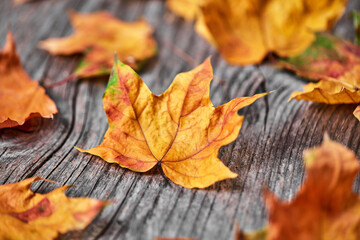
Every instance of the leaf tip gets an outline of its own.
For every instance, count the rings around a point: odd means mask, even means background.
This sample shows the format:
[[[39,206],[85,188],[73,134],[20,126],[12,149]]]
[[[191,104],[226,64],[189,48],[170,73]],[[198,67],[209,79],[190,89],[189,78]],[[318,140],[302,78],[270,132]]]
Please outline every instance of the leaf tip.
[[[75,149],[81,152],[85,152],[87,151],[83,149],[76,146],[74,146]]]
[[[15,52],[16,45],[14,40],[12,32],[9,29],[8,33],[7,31],[6,42],[3,48],[3,52],[4,50],[10,52]]]
[[[13,42],[14,41],[12,32],[9,30],[8,29],[7,35],[7,39],[6,37],[7,42]]]
[[[114,61],[114,66],[120,66],[118,67],[128,66],[128,65],[124,63],[119,59],[117,55],[117,51],[115,51],[114,54],[114,58],[113,63]]]
[[[117,51],[115,49],[114,54],[114,61],[113,59],[114,64],[118,62],[119,61],[120,61],[117,55]]]
[[[331,141],[331,140],[329,136],[328,132],[326,132],[324,133],[323,142],[327,142]]]
[[[207,69],[211,75],[212,77],[213,75],[213,69],[211,63],[211,56],[208,57],[203,61],[201,65],[202,67]]]
[[[357,106],[353,113],[353,114],[360,122],[360,105],[358,106]]]
[[[230,170],[229,178],[233,178],[231,179],[238,177],[238,174],[231,171]]]
[[[288,100],[288,102],[292,101],[294,99],[300,100],[298,98],[298,96],[302,94],[302,92],[296,91],[294,92],[290,95],[290,96]]]

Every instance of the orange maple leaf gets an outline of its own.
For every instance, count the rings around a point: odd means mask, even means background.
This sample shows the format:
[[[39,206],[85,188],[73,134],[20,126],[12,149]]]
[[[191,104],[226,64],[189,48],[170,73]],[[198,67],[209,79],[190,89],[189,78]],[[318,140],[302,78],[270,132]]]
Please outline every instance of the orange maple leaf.
[[[51,39],[46,40],[39,43],[39,47],[44,49],[55,55],[70,55],[76,53],[85,53],[84,58],[74,73],[76,77],[87,77],[99,75],[109,74],[111,70],[113,57],[115,50],[121,61],[137,69],[143,61],[153,56],[156,52],[156,42],[152,36],[153,30],[151,26],[144,20],[139,20],[135,22],[125,22],[117,19],[107,12],[103,11],[92,13],[78,13],[71,11],[69,15],[71,23],[75,30],[74,34],[68,37]]]
[[[323,31],[330,28],[344,12],[346,0],[321,0],[316,2],[308,0],[233,0],[198,0],[189,2],[185,0],[178,1],[168,0],[168,6],[176,13],[188,19],[195,15],[197,19],[195,27],[198,33],[204,37],[210,43],[216,47],[227,61],[232,64],[251,64],[261,62],[269,52],[274,52],[283,57],[297,55],[307,48],[315,38],[313,32]],[[186,8],[191,10],[187,13]],[[194,11],[197,7],[198,11]],[[195,12],[197,14],[189,14]]]
[[[145,172],[157,165],[161,166],[162,170],[167,177],[177,184],[189,188],[199,187],[204,188],[218,181],[228,178],[234,178],[238,175],[230,171],[217,157],[219,148],[235,140],[238,135],[243,119],[236,112],[241,108],[250,104],[267,93],[259,94],[254,96],[238,98],[218,107],[214,108],[209,98],[209,87],[212,76],[212,68],[209,59],[192,71],[177,75],[169,89],[159,96],[152,93],[137,74],[128,66],[115,59],[113,70],[103,100],[104,108],[108,117],[109,128],[105,135],[103,142],[98,146],[87,150],[78,150],[96,155],[111,163],[117,163],[121,166],[136,171]]]
[[[352,187],[354,181],[359,171],[360,165],[354,153],[343,145],[330,140],[326,135],[321,146],[304,151],[304,158],[307,171],[307,177],[296,197],[289,202],[284,202],[276,197],[268,190],[264,191],[265,202],[269,218],[269,224],[266,228],[247,234],[241,233],[237,239],[248,240],[295,240],[299,239],[314,240],[322,239],[327,240],[341,239],[352,240],[356,240],[360,239],[360,196],[353,192]]]
[[[269,215],[268,240],[277,239],[306,239],[310,240],[314,239],[342,239],[353,240],[360,239],[360,228],[358,227],[360,223],[360,197],[352,189],[353,182],[359,171],[359,162],[353,152],[344,146],[325,138],[323,144],[319,147],[305,151],[304,158],[307,171],[307,177],[298,194],[291,202],[283,202],[275,197],[269,192],[265,192],[265,201]]]
[[[359,89],[360,83],[360,47],[345,40],[326,33],[317,34],[316,40],[311,46],[298,56],[286,59],[281,59],[275,63],[280,67],[285,68],[295,72],[301,76],[320,81],[316,83],[310,83],[304,86],[304,92],[297,91],[291,94],[290,99],[304,100],[308,101],[321,102],[329,104],[349,104],[360,103],[360,93]],[[360,108],[358,105],[353,114],[360,120]]]
[[[54,239],[60,233],[65,233],[71,230],[78,230],[83,229],[88,225],[104,206],[110,202],[86,198],[70,198],[66,197],[65,192],[70,186],[64,186],[56,189],[46,194],[33,193],[30,189],[32,183],[41,180],[48,180],[35,177],[16,183],[8,184],[0,186],[0,239],[32,240],[45,239]]]
[[[0,128],[12,127],[24,124],[26,120],[37,116],[41,116],[45,118],[52,118],[53,114],[57,113],[57,109],[55,103],[45,94],[45,90],[35,81],[31,80],[21,65],[20,59],[16,52],[16,49],[12,34],[9,32],[7,36],[7,41],[0,53],[0,73],[1,77],[0,86]]]

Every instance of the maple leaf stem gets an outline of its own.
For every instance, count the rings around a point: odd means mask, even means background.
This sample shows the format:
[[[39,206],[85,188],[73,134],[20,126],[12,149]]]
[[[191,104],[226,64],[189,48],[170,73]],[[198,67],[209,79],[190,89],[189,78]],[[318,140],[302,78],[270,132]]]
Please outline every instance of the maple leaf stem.
[[[339,82],[343,85],[348,87],[356,91],[360,90],[358,89],[360,88],[355,85],[350,84],[343,81],[337,81]]]
[[[356,91],[360,90],[360,88],[355,85],[353,85],[344,81],[340,81],[336,79],[328,78],[330,79],[318,79],[321,80],[332,82],[339,83],[348,88]]]
[[[51,88],[59,86],[64,84],[68,82],[70,82],[79,78],[79,76],[78,76],[74,74],[75,75],[71,75],[59,81],[45,86],[45,88]]]
[[[182,59],[186,62],[193,67],[196,67],[198,64],[195,59],[178,47],[170,42],[164,39],[161,39],[161,40],[165,46]]]

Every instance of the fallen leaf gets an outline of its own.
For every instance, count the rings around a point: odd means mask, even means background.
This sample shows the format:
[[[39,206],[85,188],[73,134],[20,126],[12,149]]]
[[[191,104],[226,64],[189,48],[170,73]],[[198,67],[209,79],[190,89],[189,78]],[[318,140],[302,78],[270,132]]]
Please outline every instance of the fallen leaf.
[[[278,66],[295,72],[301,76],[316,80],[321,80],[317,83],[310,83],[304,86],[304,92],[297,91],[292,94],[290,99],[304,100],[309,101],[320,102],[330,104],[349,104],[360,103],[360,93],[359,89],[360,83],[360,47],[353,44],[345,40],[326,33],[319,33],[314,43],[299,56],[281,60],[275,62]],[[359,120],[359,112],[355,110],[354,114]]]
[[[80,230],[85,228],[95,217],[108,202],[87,198],[70,198],[66,197],[65,192],[69,186],[64,186],[56,189],[46,194],[33,193],[30,189],[32,183],[41,180],[47,180],[37,177],[29,178],[17,183],[8,184],[0,186],[0,239],[34,240],[43,239],[43,240],[56,238],[59,233],[65,233],[71,230]]]
[[[322,31],[330,28],[344,12],[346,0],[322,0],[317,2],[306,0],[291,0],[287,1],[277,0],[243,0],[239,2],[238,0],[207,0],[202,4],[200,18],[196,25],[206,25],[201,27],[197,26],[197,29],[201,29],[200,34],[218,49],[225,59],[232,64],[251,64],[261,62],[269,52],[273,52],[282,57],[295,56],[307,48],[315,39],[314,32]]]
[[[250,233],[243,234],[240,230],[241,240],[293,240],[297,239],[316,240],[320,239],[327,240],[339,239],[354,240],[360,239],[360,196],[353,192],[352,187],[360,166],[358,161],[354,153],[343,145],[330,140],[326,135],[321,146],[304,151],[304,159],[307,172],[307,176],[296,197],[287,203],[275,197],[269,190],[264,191],[264,197],[269,219],[269,224],[266,228]]]
[[[5,128],[23,125],[27,119],[39,116],[46,118],[52,118],[53,114],[57,113],[57,109],[55,103],[45,94],[45,90],[35,81],[31,80],[21,65],[20,59],[16,51],[16,49],[12,34],[9,32],[7,35],[7,41],[0,53],[0,73],[1,77],[0,86],[0,128]]]
[[[307,177],[298,194],[291,202],[283,202],[275,197],[269,192],[265,192],[265,201],[269,215],[268,240],[295,239],[305,239],[309,240],[322,239],[326,240],[341,239],[353,240],[360,239],[360,198],[352,189],[353,182],[359,171],[359,163],[354,153],[344,146],[326,138],[321,146],[313,149],[307,150],[304,155],[307,172]]]
[[[209,59],[190,72],[178,74],[167,91],[160,95],[154,95],[147,87],[142,80],[129,66],[125,65],[115,58],[112,74],[103,98],[103,102],[109,123],[109,128],[105,135],[103,142],[99,146],[86,150],[78,149],[81,151],[96,155],[111,163],[117,163],[121,166],[139,172],[145,172],[157,165],[161,167],[165,175],[175,183],[188,188],[202,188],[212,185],[214,182],[229,178],[234,178],[238,175],[230,171],[217,157],[219,148],[235,140],[238,135],[243,120],[243,116],[238,116],[237,111],[241,108],[247,106],[266,94],[258,94],[251,97],[237,98],[224,105],[214,108],[209,98],[209,87],[212,76],[212,68]]]
[[[87,77],[110,74],[114,52],[116,52],[120,59],[125,63],[136,69],[139,68],[143,61],[153,56],[156,52],[156,42],[152,36],[153,30],[151,26],[144,20],[139,20],[135,22],[126,22],[119,20],[107,12],[103,11],[92,13],[77,13],[72,10],[69,14],[70,21],[75,30],[74,34],[68,37],[51,39],[46,40],[39,43],[39,47],[44,49],[55,55],[70,55],[76,53],[84,53],[84,58],[77,68],[74,74],[78,77]]]
[[[303,52],[297,56],[285,59],[281,59],[277,62],[278,66],[282,67],[295,72],[299,75],[316,80],[322,79],[325,80],[342,83],[347,86],[354,88],[360,81],[357,81],[356,77],[358,72],[357,68],[360,61],[360,47],[353,44],[346,40],[332,35],[328,33],[318,33],[316,36],[316,40]]]

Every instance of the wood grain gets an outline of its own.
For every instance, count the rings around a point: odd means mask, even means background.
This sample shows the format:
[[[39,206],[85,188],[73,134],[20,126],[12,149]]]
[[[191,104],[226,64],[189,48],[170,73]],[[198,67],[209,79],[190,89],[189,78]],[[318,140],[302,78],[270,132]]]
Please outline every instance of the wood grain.
[[[13,7],[10,0],[2,0],[0,6],[0,45],[4,43],[7,30],[12,30],[25,68],[31,77],[43,84],[59,81],[71,73],[79,61],[79,56],[69,57],[53,57],[36,47],[39,41],[51,37],[67,36],[72,32],[66,13],[70,9],[85,12],[107,10],[122,19],[132,21],[144,16],[154,27],[159,49],[158,55],[151,59],[140,74],[153,93],[159,94],[167,88],[177,73],[190,70],[193,66],[176,55],[164,42],[170,42],[191,56],[198,64],[211,55],[215,74],[218,79],[211,84],[211,98],[215,106],[225,103],[233,98],[273,90],[277,91],[239,112],[246,117],[237,141],[221,148],[219,157],[233,171],[239,174],[237,179],[223,181],[203,190],[189,190],[167,182],[156,169],[144,174],[132,172],[113,164],[109,164],[97,157],[78,152],[74,147],[89,148],[100,143],[107,128],[107,121],[101,101],[108,77],[79,80],[46,91],[56,102],[60,112],[53,120],[42,119],[34,121],[35,129],[31,132],[14,129],[0,129],[0,184],[16,182],[29,177],[38,176],[56,181],[58,185],[71,184],[76,185],[67,191],[68,196],[85,196],[102,199],[116,199],[116,203],[108,207],[83,231],[67,233],[60,239],[152,239],[157,236],[178,237],[192,237],[202,239],[232,239],[235,222],[246,230],[253,230],[266,225],[266,215],[260,189],[268,187],[283,199],[291,199],[296,193],[304,177],[302,150],[320,144],[324,133],[328,132],[331,138],[344,144],[360,155],[360,124],[352,114],[355,105],[329,105],[299,101],[287,101],[293,90],[300,90],[306,82],[292,73],[276,69],[267,62],[257,66],[238,67],[228,65],[218,53],[194,32],[192,23],[180,19],[167,10],[163,1],[130,0],[126,1],[100,0],[42,0]],[[346,14],[333,30],[338,34],[352,40],[354,36],[350,18]],[[33,185],[33,191],[47,192],[54,188],[54,184],[42,182]],[[360,9],[360,1],[353,0],[348,3],[348,12],[353,9]],[[354,184],[355,191],[359,192],[359,177]]]

